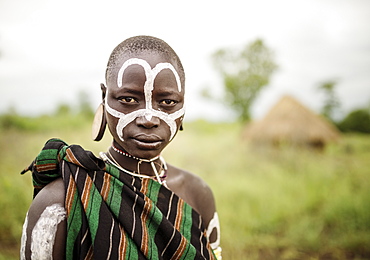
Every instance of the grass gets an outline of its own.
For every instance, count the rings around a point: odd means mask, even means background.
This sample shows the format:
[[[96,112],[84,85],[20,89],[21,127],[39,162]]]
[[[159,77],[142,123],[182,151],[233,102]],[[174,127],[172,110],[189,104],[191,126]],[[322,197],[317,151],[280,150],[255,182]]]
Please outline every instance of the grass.
[[[221,223],[223,255],[225,259],[370,259],[370,171],[370,136],[362,135],[345,135],[339,143],[330,145],[325,151],[320,153],[311,151],[286,148],[280,149],[273,149],[250,147],[241,138],[242,126],[236,123],[224,123],[214,124],[201,121],[185,123],[185,132],[180,132],[164,153],[165,159],[170,163],[198,174],[212,187],[216,201]],[[30,175],[21,176],[17,173],[30,163],[48,138],[59,137],[70,143],[77,143],[96,153],[106,149],[111,141],[107,134],[101,143],[90,142],[90,126],[83,120],[77,120],[72,127],[62,127],[56,123],[55,119],[50,119],[47,124],[56,126],[43,131],[42,127],[27,129],[16,127],[1,130],[0,144],[2,148],[0,160],[0,259],[17,259],[20,236],[23,220],[32,197],[32,187]]]

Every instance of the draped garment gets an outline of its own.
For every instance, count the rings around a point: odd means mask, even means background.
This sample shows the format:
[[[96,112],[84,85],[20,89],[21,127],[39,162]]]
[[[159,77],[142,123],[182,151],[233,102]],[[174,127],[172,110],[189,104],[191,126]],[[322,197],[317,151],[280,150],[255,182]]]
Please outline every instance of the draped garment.
[[[49,183],[58,178],[62,177],[65,185],[65,205],[67,216],[66,259],[216,259],[207,239],[201,216],[173,192],[152,179],[141,179],[130,175],[94,156],[92,152],[84,150],[81,146],[75,145],[70,146],[58,139],[50,139],[30,166],[21,173],[32,170],[34,190],[34,196]]]

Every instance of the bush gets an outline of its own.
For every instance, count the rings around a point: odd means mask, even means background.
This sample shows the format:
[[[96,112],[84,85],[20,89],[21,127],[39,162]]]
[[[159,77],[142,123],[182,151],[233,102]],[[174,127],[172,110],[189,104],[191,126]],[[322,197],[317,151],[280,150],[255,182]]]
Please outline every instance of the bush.
[[[341,131],[346,132],[370,133],[370,114],[368,110],[364,109],[358,109],[349,113],[338,126]]]

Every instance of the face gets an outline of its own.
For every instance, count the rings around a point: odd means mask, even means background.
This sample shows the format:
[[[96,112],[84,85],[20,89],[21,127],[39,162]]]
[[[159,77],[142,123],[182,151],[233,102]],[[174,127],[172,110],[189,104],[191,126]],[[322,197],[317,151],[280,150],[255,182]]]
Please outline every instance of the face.
[[[158,156],[161,152],[173,138],[179,129],[184,113],[184,90],[178,72],[177,66],[164,59],[160,55],[152,53],[147,53],[123,60],[122,66],[116,69],[114,76],[109,78],[107,85],[107,90],[105,100],[105,106],[108,126],[115,141],[127,152],[136,157],[146,159],[150,159]]]

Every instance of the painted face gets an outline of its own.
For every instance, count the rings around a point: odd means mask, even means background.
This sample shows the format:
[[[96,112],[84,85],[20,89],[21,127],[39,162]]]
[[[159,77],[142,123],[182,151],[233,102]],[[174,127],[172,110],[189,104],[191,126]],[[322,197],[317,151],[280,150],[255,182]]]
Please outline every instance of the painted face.
[[[153,157],[157,156],[176,134],[185,111],[184,104],[184,92],[180,78],[174,66],[170,63],[166,62],[157,55],[146,56],[142,58],[132,58],[125,61],[118,71],[116,79],[112,78],[108,85],[105,102],[108,125],[113,136],[118,143],[128,152],[137,157],[142,158]]]

